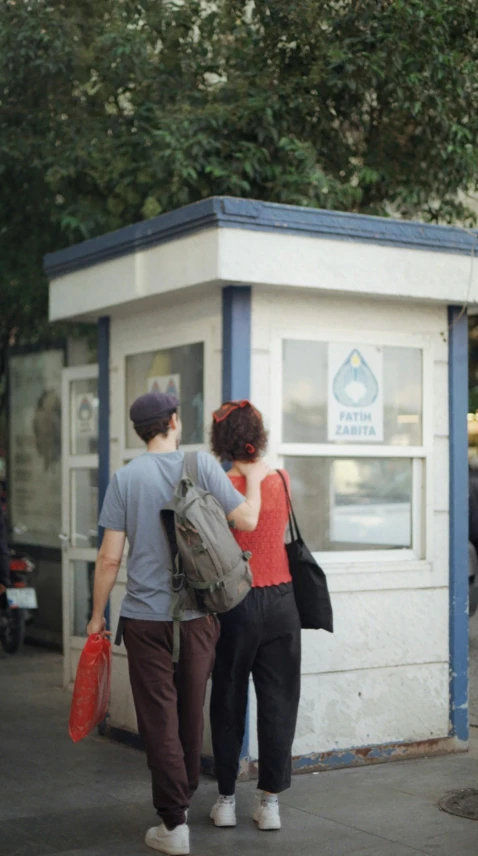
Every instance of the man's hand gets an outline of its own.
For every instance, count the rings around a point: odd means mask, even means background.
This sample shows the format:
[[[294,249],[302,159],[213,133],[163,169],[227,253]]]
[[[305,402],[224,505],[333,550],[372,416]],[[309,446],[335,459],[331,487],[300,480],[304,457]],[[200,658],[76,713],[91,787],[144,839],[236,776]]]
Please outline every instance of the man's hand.
[[[106,630],[106,620],[104,617],[100,618],[92,617],[87,627],[87,632],[88,636],[94,635],[98,635],[105,636],[112,634]]]
[[[270,468],[261,460],[252,463],[246,462],[235,462],[235,468],[244,476],[249,480],[250,479],[257,483],[261,483],[271,472]]]
[[[5,593],[6,591],[6,586],[0,583],[0,595]]]

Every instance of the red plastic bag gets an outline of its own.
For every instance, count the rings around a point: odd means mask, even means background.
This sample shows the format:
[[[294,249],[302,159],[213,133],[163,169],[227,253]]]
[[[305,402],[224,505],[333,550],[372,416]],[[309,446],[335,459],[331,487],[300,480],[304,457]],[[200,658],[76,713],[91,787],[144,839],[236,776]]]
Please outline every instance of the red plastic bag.
[[[77,742],[87,736],[106,716],[109,702],[111,679],[111,644],[109,640],[99,635],[92,635],[87,639],[79,660],[75,682],[69,720],[69,733],[72,740]]]

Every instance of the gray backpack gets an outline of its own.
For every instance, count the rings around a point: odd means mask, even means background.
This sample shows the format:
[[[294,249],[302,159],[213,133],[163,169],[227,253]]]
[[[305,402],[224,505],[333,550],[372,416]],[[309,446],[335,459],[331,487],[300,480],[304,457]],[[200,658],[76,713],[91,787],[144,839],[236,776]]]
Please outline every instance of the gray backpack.
[[[227,612],[239,604],[249,592],[252,584],[252,575],[248,564],[251,554],[242,551],[232,533],[224,511],[213,495],[198,485],[198,462],[197,453],[185,453],[183,473],[175,492],[173,503],[168,507],[174,511],[174,538],[169,530],[168,535],[173,554],[172,587],[172,616],[175,623],[175,639],[173,659],[176,663],[179,655],[179,623],[184,608],[193,608],[208,614]]]

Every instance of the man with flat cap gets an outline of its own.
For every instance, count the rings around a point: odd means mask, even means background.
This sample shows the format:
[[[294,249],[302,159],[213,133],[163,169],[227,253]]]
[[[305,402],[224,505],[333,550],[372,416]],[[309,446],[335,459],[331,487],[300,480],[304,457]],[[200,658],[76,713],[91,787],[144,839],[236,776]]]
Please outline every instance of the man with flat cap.
[[[203,708],[207,681],[213,665],[219,624],[215,617],[190,610],[183,613],[180,632],[180,655],[178,665],[173,664],[173,625],[171,613],[171,554],[167,536],[160,522],[160,513],[172,500],[183,471],[184,454],[179,450],[181,424],[178,401],[175,396],[154,392],[139,397],[131,406],[130,416],[137,434],[146,443],[146,451],[115,474],[108,488],[100,517],[100,524],[105,531],[95,570],[93,615],[88,627],[88,634],[105,633],[105,609],[120,567],[126,539],[129,545],[126,594],[122,603],[119,634],[127,649],[130,677],[140,733],[145,746],[152,779],[153,804],[163,823],[147,832],[146,845],[166,854],[186,854],[190,853],[187,812],[191,798],[198,785],[203,731]],[[219,463],[207,452],[198,452],[197,464],[199,486],[208,491],[218,500],[231,523],[239,530],[250,531],[257,526],[261,501],[260,485],[268,470],[262,463],[243,466],[247,481],[246,498],[235,490]]]

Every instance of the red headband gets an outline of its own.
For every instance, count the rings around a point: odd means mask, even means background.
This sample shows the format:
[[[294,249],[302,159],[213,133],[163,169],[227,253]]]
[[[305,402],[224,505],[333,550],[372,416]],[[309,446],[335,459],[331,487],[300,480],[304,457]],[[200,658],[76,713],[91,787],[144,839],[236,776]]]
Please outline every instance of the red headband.
[[[240,401],[229,401],[222,404],[220,408],[213,413],[213,419],[216,424],[225,420],[234,410],[242,409],[248,406],[251,407],[255,414],[260,417],[259,413],[253,405],[247,400],[242,400]]]

